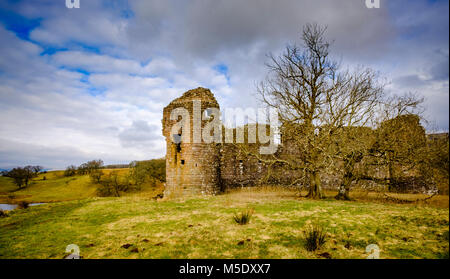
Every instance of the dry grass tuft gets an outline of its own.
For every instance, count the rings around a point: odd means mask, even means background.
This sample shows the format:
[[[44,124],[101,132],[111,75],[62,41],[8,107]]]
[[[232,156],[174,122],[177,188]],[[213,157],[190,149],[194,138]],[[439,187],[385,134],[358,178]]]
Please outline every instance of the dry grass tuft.
[[[305,247],[307,251],[315,251],[319,249],[325,244],[326,240],[326,233],[322,226],[316,225],[310,225],[312,226],[308,227],[304,233],[305,235]]]
[[[233,218],[236,223],[240,225],[244,225],[249,223],[254,211],[253,209],[249,209],[245,211],[240,213],[241,214],[235,214]]]

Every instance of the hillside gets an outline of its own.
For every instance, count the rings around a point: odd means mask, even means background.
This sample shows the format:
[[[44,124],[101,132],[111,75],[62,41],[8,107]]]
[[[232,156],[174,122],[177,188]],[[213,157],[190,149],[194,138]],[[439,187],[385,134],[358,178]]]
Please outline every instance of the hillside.
[[[260,190],[250,189],[211,197],[157,201],[148,197],[92,198],[83,200],[41,205],[21,210],[10,211],[8,217],[0,218],[0,258],[64,258],[66,245],[78,244],[82,258],[325,258],[367,258],[365,247],[370,244],[377,244],[380,248],[380,258],[448,258],[449,245],[448,238],[448,227],[449,223],[448,208],[437,208],[412,205],[385,204],[373,202],[344,202],[331,199],[316,201],[299,198],[294,191],[275,189]],[[309,252],[304,248],[305,240],[304,231],[311,224],[321,225],[327,233],[326,244],[317,252]],[[252,208],[254,213],[248,225],[239,225],[233,221],[233,214]]]
[[[35,202],[51,202],[77,200],[95,197],[98,196],[96,192],[98,185],[92,182],[89,175],[78,175],[70,177],[64,177],[64,171],[49,171],[49,172],[40,174],[40,175],[32,180],[28,187],[18,190],[17,186],[15,186],[11,178],[0,176],[0,203],[16,203],[20,201]],[[140,194],[153,194],[156,188],[144,185]],[[128,174],[129,168],[124,168],[122,169],[114,169],[116,171],[119,171],[119,175],[123,176]],[[113,170],[113,169],[105,169],[103,171],[106,175]],[[125,195],[132,195],[137,193],[128,193]]]

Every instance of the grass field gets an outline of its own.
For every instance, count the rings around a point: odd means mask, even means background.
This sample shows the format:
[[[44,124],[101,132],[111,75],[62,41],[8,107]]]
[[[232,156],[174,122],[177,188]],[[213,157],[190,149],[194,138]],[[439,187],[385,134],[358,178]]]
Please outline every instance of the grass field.
[[[17,186],[15,186],[11,178],[0,176],[0,203],[18,203],[19,201],[36,202],[53,202],[77,200],[95,197],[98,196],[96,192],[98,185],[92,182],[89,175],[80,175],[69,177],[64,177],[64,171],[52,171],[40,174],[38,177],[34,178],[26,188],[18,190]],[[152,195],[155,190],[154,187],[145,187],[145,184],[140,194],[148,194]],[[125,168],[123,169],[116,169],[119,173],[119,175],[126,175],[130,169]],[[111,169],[104,169],[103,171],[106,175],[113,170]],[[124,195],[134,195],[135,193],[127,194]]]
[[[375,244],[380,247],[380,258],[449,258],[449,208],[411,204],[400,204],[359,201],[344,202],[331,199],[316,201],[299,198],[295,191],[268,188],[243,190],[212,197],[157,201],[148,197],[133,196],[116,198],[91,198],[74,201],[47,204],[9,212],[9,216],[0,218],[0,258],[64,258],[66,245],[78,244],[82,258],[322,258],[326,256],[333,258],[364,258],[368,255],[365,251],[366,245]],[[309,252],[304,248],[305,239],[303,231],[312,224],[321,225],[327,232],[326,243],[319,251]],[[255,211],[248,225],[239,225],[234,222],[233,215],[250,208]]]

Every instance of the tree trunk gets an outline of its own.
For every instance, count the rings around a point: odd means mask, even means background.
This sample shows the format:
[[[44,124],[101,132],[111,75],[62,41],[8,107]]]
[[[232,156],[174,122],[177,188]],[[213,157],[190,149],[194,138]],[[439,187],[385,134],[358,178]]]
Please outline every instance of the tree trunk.
[[[117,188],[119,187],[116,183],[113,188],[114,188],[116,196],[116,197],[120,197],[119,189]]]
[[[337,195],[336,194],[335,199],[340,200],[351,200],[349,196],[350,186],[350,185],[352,181],[351,177],[350,177],[346,175],[343,180],[340,186],[339,187],[339,191]]]
[[[395,184],[394,171],[393,163],[389,160],[388,165],[388,182],[389,180],[388,186],[388,190],[389,192],[393,190],[395,188]]]
[[[388,191],[390,192],[396,189],[398,180],[397,179],[397,174],[395,170],[395,166],[396,168],[394,161],[395,155],[392,151],[387,153],[387,157],[388,173]]]
[[[336,194],[335,199],[340,200],[352,200],[349,196],[350,188],[351,184],[356,178],[354,174],[355,166],[356,163],[361,162],[363,155],[362,153],[356,153],[354,152],[350,154],[344,160],[344,170],[345,172],[340,186],[339,187],[339,191],[337,195]]]
[[[315,199],[319,199],[323,198],[323,193],[322,193],[320,176],[318,172],[314,171],[310,173],[310,187],[309,192],[307,196],[309,198]]]

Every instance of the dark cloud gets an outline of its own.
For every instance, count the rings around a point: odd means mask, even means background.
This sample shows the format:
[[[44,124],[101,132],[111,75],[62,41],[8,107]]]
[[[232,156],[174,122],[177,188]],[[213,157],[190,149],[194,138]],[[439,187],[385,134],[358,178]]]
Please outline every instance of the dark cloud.
[[[278,49],[288,42],[298,41],[303,25],[310,22],[316,22],[329,27],[330,39],[335,39],[338,50],[354,55],[372,56],[381,52],[385,44],[392,35],[392,30],[386,9],[367,9],[363,0],[336,1],[332,0],[314,1],[283,0],[279,1],[263,0],[249,0],[245,1],[231,0],[208,1],[204,0],[196,0],[188,2],[170,1],[134,1],[133,8],[136,8],[135,18],[131,21],[128,27],[128,33],[132,47],[141,56],[150,56],[153,52],[156,44],[160,52],[168,52],[179,58],[206,59],[212,59],[224,52],[232,52],[238,49],[246,50],[258,42],[266,43],[266,52]]]

